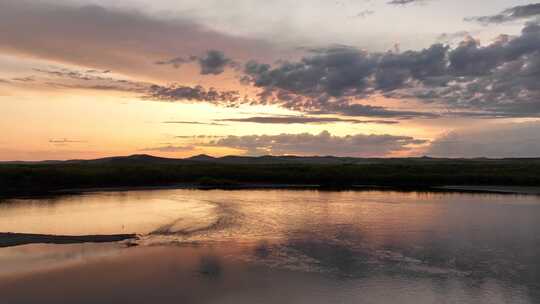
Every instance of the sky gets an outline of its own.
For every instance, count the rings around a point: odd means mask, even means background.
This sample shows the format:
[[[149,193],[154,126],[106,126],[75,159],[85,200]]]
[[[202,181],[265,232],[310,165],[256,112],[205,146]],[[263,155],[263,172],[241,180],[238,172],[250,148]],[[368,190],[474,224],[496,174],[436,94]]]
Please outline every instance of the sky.
[[[200,154],[217,155],[327,155],[365,157],[540,157],[540,3],[520,0],[299,0],[295,1],[223,0],[0,0],[0,160],[86,159],[120,155],[145,154],[167,157],[187,157]]]

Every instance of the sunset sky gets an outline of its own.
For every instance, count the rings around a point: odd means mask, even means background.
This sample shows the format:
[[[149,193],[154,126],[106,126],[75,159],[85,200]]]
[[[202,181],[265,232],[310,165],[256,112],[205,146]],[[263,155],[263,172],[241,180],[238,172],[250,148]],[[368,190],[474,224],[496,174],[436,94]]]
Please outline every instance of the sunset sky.
[[[149,154],[168,157],[186,157],[203,153],[215,156],[232,155],[327,155],[369,157],[419,156],[450,157],[540,157],[540,3],[516,0],[299,0],[295,1],[215,0],[0,0],[0,160],[77,159],[136,154]]]

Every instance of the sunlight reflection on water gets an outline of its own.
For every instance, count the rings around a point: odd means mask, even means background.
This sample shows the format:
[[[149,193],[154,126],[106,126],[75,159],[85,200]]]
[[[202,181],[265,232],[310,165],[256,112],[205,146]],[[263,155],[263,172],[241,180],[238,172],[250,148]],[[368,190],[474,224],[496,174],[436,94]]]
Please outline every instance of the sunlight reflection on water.
[[[394,303],[397,297],[400,303],[535,303],[540,301],[540,221],[540,198],[535,196],[384,192],[332,192],[280,190],[244,191],[156,190],[100,193],[32,200],[12,200],[0,204],[0,231],[52,234],[107,234],[132,232],[142,234],[138,247],[126,248],[120,244],[54,246],[35,245],[0,249],[0,263],[28,265],[24,267],[7,267],[0,271],[0,292],[17,298],[17,288],[7,288],[26,284],[38,289],[44,277],[76,281],[71,299],[79,303],[109,303],[106,298],[90,294],[86,284],[90,284],[95,271],[105,267],[115,268],[116,289],[108,289],[107,280],[99,284],[100,288],[132,303],[146,303],[143,291],[163,294],[162,303],[177,303],[178,298],[188,303],[330,303],[334,299],[346,303]],[[167,290],[172,270],[189,288]],[[46,303],[55,303],[54,287],[50,287]],[[272,294],[269,289],[283,290],[285,295]],[[144,281],[149,276],[161,283]],[[32,303],[31,297],[19,303]]]

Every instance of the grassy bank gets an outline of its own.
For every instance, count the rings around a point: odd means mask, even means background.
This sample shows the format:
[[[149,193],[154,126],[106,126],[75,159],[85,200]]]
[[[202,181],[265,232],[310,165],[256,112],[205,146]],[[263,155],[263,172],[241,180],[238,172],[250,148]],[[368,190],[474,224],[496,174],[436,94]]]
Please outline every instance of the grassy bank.
[[[105,163],[66,163],[44,164],[0,164],[0,193],[23,193],[42,192],[72,188],[163,186],[184,183],[212,186],[232,187],[241,184],[284,184],[297,185],[302,184],[319,185],[325,187],[345,187],[355,185],[394,186],[417,187],[452,185],[484,185],[535,186],[540,185],[540,162],[535,160],[516,159],[499,161],[471,160],[448,160],[434,161],[394,160],[374,163],[328,164],[228,164],[211,162],[173,163],[139,163],[135,162]]]

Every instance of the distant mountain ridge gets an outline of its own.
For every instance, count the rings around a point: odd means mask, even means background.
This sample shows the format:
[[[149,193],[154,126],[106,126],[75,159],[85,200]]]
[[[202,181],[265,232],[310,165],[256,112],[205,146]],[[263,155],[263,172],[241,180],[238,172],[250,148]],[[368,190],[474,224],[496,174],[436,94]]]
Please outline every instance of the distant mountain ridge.
[[[238,156],[213,157],[206,155],[199,155],[183,159],[159,157],[143,154],[129,156],[111,157],[87,160],[48,161],[40,162],[5,162],[0,164],[0,196],[38,194],[75,189],[138,187],[181,187],[238,189],[244,187],[276,187],[303,186],[326,188],[355,189],[359,187],[402,187],[420,189],[427,187],[466,186],[520,186],[537,187],[540,183],[540,158],[530,159],[442,159],[428,157],[412,158],[364,158],[321,156],[304,157],[296,156],[262,156],[258,157]]]
[[[0,164],[14,164],[29,165],[34,164],[38,165],[43,164],[142,164],[150,165],[153,164],[165,165],[206,163],[229,164],[242,164],[246,165],[253,164],[329,164],[337,165],[342,164],[375,164],[379,163],[424,162],[469,161],[482,162],[496,162],[518,160],[540,161],[540,158],[512,158],[500,159],[478,158],[464,158],[458,159],[423,157],[399,158],[364,158],[348,157],[326,156],[273,156],[269,155],[261,156],[234,156],[214,157],[204,154],[197,155],[187,158],[169,158],[154,156],[146,154],[133,154],[135,155],[110,157],[86,160],[80,159],[64,160],[24,161],[0,161]]]

